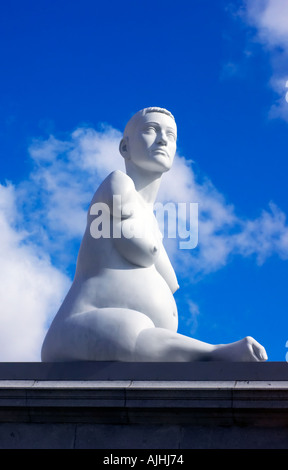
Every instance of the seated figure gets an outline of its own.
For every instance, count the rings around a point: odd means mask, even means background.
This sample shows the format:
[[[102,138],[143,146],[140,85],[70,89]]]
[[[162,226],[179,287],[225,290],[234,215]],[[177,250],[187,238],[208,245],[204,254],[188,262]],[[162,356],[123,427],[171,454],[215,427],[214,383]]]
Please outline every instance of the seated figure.
[[[267,361],[265,349],[250,336],[229,344],[212,345],[177,333],[178,323],[177,308],[173,294],[179,288],[175,273],[162,243],[162,239],[153,210],[162,175],[171,168],[176,150],[177,128],[174,118],[170,112],[161,108],[146,108],[135,114],[127,124],[119,150],[125,161],[126,173],[115,171],[106,178],[95,193],[88,212],[86,229],[79,251],[74,281],[47,333],[42,348],[42,361],[126,361],[161,362],[213,360],[218,361]]]

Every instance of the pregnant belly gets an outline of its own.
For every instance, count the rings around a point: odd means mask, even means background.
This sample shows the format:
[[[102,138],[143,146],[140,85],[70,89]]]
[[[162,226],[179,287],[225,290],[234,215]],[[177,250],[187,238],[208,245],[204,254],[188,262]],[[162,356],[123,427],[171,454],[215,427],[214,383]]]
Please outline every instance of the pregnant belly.
[[[124,270],[120,269],[105,269],[95,277],[86,280],[82,286],[81,293],[86,298],[90,299],[90,305],[97,308],[111,307],[120,308],[126,308],[138,311],[146,315],[152,320],[156,327],[165,328],[177,332],[178,322],[177,307],[173,295],[166,282],[153,266],[147,268],[129,269]]]

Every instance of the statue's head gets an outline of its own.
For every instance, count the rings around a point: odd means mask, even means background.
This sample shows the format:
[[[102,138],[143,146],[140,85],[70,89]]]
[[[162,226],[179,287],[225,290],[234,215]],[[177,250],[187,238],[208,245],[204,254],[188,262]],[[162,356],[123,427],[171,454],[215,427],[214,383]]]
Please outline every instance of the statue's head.
[[[161,173],[168,171],[172,165],[176,150],[177,129],[174,117],[169,111],[163,108],[155,107],[151,107],[142,109],[132,116],[125,128],[123,138],[120,143],[119,151],[125,160],[126,166],[133,165],[146,170]]]

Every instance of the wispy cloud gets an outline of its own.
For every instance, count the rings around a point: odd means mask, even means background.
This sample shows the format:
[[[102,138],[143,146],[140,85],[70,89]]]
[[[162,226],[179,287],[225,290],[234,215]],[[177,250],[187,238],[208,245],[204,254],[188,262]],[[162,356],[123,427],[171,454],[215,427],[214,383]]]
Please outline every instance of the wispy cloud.
[[[105,176],[115,169],[125,169],[118,148],[121,132],[109,127],[99,131],[81,127],[62,140],[52,136],[45,140],[35,140],[30,147],[30,154],[35,166],[27,180],[17,185],[8,184],[0,186],[0,258],[1,262],[0,285],[2,303],[5,307],[0,316],[0,361],[19,360],[38,360],[40,348],[47,326],[56,312],[71,282],[71,277],[66,274],[75,263],[77,254],[75,246],[79,244],[85,228],[87,209],[94,192]],[[254,257],[259,265],[269,257],[275,255],[288,260],[288,228],[284,212],[272,203],[255,219],[251,220],[239,216],[235,207],[225,199],[209,179],[195,174],[193,162],[177,154],[172,170],[164,175],[158,201],[195,202],[199,204],[199,244],[195,250],[179,250],[178,240],[167,240],[167,248],[179,276],[184,280],[195,280],[211,272],[219,270],[236,256]],[[195,320],[198,315],[197,305],[190,299],[190,309]]]
[[[286,0],[266,0],[262,1],[256,0],[244,0],[244,6],[246,7],[244,14],[248,21],[257,28],[257,37],[266,47],[272,50],[275,48],[282,47],[286,52],[288,48],[288,30],[287,26],[288,4]]]
[[[47,327],[47,321],[59,304],[65,293],[69,284],[69,279],[58,269],[52,265],[49,254],[45,253],[34,243],[30,243],[25,228],[25,224],[17,228],[18,221],[17,190],[11,185],[4,186],[0,185],[0,258],[1,262],[0,281],[1,312],[0,319],[0,361],[27,361],[40,360],[40,346]]]
[[[285,98],[287,91],[286,85],[288,78],[288,29],[287,25],[288,11],[288,2],[285,0],[243,0],[242,6],[237,12],[238,16],[248,25],[253,28],[252,40],[261,44],[269,54],[270,62],[272,73],[270,81],[271,88],[275,91],[276,95],[275,101],[271,107],[270,114],[270,118],[281,118],[288,122],[288,104]]]

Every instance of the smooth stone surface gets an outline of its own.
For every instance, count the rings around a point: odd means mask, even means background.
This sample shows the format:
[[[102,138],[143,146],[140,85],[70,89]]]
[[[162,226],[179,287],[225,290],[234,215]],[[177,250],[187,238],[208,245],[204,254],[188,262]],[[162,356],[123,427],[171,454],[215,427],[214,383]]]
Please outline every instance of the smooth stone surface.
[[[126,173],[116,170],[106,177],[94,194],[87,215],[87,224],[78,255],[75,274],[72,285],[51,324],[42,345],[41,358],[44,362],[78,361],[104,361],[157,362],[230,361],[259,362],[268,360],[265,348],[250,336],[228,344],[209,344],[178,333],[178,312],[174,294],[179,287],[176,275],[163,243],[158,221],[154,213],[155,203],[163,174],[171,169],[176,152],[177,128],[173,115],[164,108],[152,107],[138,111],[128,122],[119,145],[119,158],[124,157]],[[187,247],[187,241],[181,243]]]

